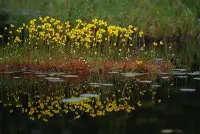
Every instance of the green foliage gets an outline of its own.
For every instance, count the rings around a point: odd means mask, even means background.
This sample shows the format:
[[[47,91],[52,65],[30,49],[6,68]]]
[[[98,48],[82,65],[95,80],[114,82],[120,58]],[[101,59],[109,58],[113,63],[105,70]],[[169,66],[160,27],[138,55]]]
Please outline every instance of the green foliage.
[[[90,20],[93,18],[103,19],[114,25],[122,25],[126,26],[130,24],[141,27],[147,31],[151,31],[151,36],[159,36],[166,35],[168,36],[176,34],[181,29],[181,33],[193,33],[194,28],[194,24],[196,24],[196,18],[195,13],[191,10],[180,0],[173,1],[173,0],[118,0],[100,0],[102,1],[94,0],[75,0],[77,1],[71,0],[34,0],[36,1],[28,0],[2,0],[0,4],[10,15],[10,20],[16,20],[19,22],[24,22],[38,16],[47,16],[47,15],[61,19],[69,20],[73,22],[77,19]],[[189,3],[187,0],[184,0],[184,2]],[[197,0],[196,3],[194,2],[197,6]]]

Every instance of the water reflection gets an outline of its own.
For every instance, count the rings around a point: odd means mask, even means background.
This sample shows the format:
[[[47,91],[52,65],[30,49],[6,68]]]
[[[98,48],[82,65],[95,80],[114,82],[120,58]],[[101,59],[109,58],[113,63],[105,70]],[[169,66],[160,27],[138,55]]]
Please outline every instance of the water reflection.
[[[8,72],[0,73],[0,104],[1,108],[0,113],[1,129],[2,133],[57,133],[112,133],[150,133],[154,134],[167,132],[165,128],[173,128],[171,133],[185,133],[190,132],[199,133],[199,123],[197,119],[200,119],[200,106],[199,87],[200,89],[196,75],[191,77],[189,74],[184,74],[184,76],[188,75],[187,79],[180,78],[180,73],[174,74],[158,74],[155,78],[150,81],[148,76],[143,76],[147,74],[133,73],[125,73],[121,74],[117,73],[108,73],[109,77],[104,76],[96,77],[93,75],[82,78],[76,75],[70,74],[65,74],[62,72],[53,72],[49,73],[45,72],[32,72]],[[186,94],[185,92],[190,92]]]

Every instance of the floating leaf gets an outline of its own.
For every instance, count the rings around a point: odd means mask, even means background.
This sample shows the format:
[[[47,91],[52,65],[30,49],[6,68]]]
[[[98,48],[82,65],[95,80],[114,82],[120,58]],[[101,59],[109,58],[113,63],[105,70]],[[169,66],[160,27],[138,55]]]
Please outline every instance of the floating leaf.
[[[200,79],[200,77],[196,77],[192,79],[197,80],[199,81]]]
[[[16,79],[20,79],[20,77],[16,76],[12,78]]]
[[[68,103],[79,102],[87,100],[87,98],[85,97],[76,97],[78,98],[73,98],[63,99],[62,102],[64,103]]]
[[[56,77],[47,77],[44,79],[51,80],[60,80],[60,78]]]
[[[184,79],[185,79],[189,76],[177,76],[177,78]]]
[[[67,78],[76,78],[80,76],[76,75],[61,75],[62,77]]]
[[[102,86],[113,86],[113,84],[107,83],[101,83]]]
[[[197,90],[195,89],[187,88],[184,88],[180,89],[180,91],[185,92],[193,92]]]
[[[119,74],[119,72],[107,72],[110,74]]]
[[[178,71],[183,72],[187,71],[187,69],[173,69],[174,71]]]
[[[161,87],[161,85],[155,84],[156,85],[151,85],[152,88],[156,88]]]
[[[79,95],[82,97],[93,98],[98,98],[100,96],[97,94],[91,94],[87,93],[89,94],[83,94]]]
[[[136,73],[132,72],[129,72],[125,73],[120,73],[125,77],[134,77],[144,75],[143,73]]]
[[[200,72],[198,71],[190,73],[188,73],[186,74],[194,76],[199,75],[200,75]]]
[[[173,129],[164,129],[159,132],[166,134],[173,133],[174,132]]]
[[[151,83],[152,81],[144,80],[145,81],[140,81],[138,82],[145,83]]]

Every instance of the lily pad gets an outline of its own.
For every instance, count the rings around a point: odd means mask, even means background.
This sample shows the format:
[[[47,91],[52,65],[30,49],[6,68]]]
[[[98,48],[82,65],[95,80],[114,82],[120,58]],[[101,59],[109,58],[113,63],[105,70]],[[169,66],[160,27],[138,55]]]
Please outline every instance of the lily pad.
[[[100,87],[101,85],[101,83],[89,83],[90,86],[95,87]]]
[[[14,76],[16,77],[12,77],[15,79],[20,79],[22,77]]]
[[[173,69],[174,71],[178,71],[183,72],[187,71],[187,69]]]
[[[67,78],[76,78],[80,76],[76,75],[61,75],[62,77]]]
[[[89,94],[83,94],[79,95],[82,97],[93,98],[98,98],[100,96],[97,94],[91,94],[87,93]]]
[[[188,76],[177,76],[177,78],[183,79],[187,79]]]
[[[125,73],[120,73],[125,77],[134,77],[144,75],[143,73],[136,73],[132,72],[129,72]]]
[[[31,74],[33,72],[22,72],[25,74]]]
[[[47,77],[44,79],[51,80],[60,80],[60,78],[56,77]]]
[[[165,76],[167,77],[160,77],[163,79],[169,79],[169,77]]]
[[[192,79],[197,80],[199,81],[200,79],[200,77],[196,77]]]
[[[38,77],[46,77],[46,75],[35,75]]]
[[[14,72],[4,72],[2,73],[9,74],[16,73]]]
[[[156,85],[151,85],[152,88],[157,88],[161,87],[161,85],[155,84]]]
[[[200,71],[195,71],[197,72],[187,73],[189,75],[196,76],[200,76]]]
[[[101,83],[102,86],[113,86],[113,84],[109,83]]]
[[[75,97],[77,98],[73,98],[63,99],[62,102],[64,103],[68,103],[79,102],[87,100],[89,98],[83,97]]]
[[[62,72],[50,72],[46,74],[49,76],[55,76],[64,75],[66,73]]]
[[[151,83],[152,81],[144,80],[145,81],[140,81],[138,82],[145,83]]]
[[[186,75],[186,73],[179,72],[175,72],[172,74],[180,76]]]
[[[52,82],[59,82],[57,83],[61,82],[64,82],[66,80],[59,79],[55,80],[57,79],[51,79],[47,81]]]
[[[35,75],[46,75],[48,73],[40,72],[34,72]]]
[[[64,75],[66,73],[62,72],[53,72],[46,74],[49,76],[55,76]]]
[[[164,129],[160,131],[161,133],[166,134],[173,133],[175,131],[172,129]]]
[[[107,72],[110,74],[118,74],[120,72]]]
[[[197,90],[195,89],[187,88],[184,88],[180,89],[180,91],[185,92],[195,92]]]

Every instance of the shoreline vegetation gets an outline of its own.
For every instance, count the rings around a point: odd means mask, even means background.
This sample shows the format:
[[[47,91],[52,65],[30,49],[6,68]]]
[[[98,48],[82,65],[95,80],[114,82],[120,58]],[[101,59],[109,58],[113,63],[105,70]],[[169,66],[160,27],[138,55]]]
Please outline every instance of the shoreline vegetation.
[[[147,0],[137,0],[133,1],[127,0],[122,1],[116,0],[105,0],[101,1],[92,0],[88,0],[84,2],[80,1],[67,0],[59,1],[51,0],[47,2],[38,0],[33,3],[21,0],[17,1],[11,1],[0,3],[3,8],[0,10],[1,16],[1,20],[0,44],[4,44],[0,50],[0,71],[18,70],[37,70],[64,71],[68,73],[86,73],[86,70],[94,70],[98,67],[99,70],[112,71],[117,71],[130,71],[155,72],[170,71],[174,68],[190,68],[194,65],[195,71],[199,70],[198,64],[200,55],[198,51],[200,40],[200,36],[199,32],[200,26],[199,13],[197,8],[191,8],[187,0],[164,0],[161,2],[158,0],[153,1]],[[162,59],[163,63],[157,64],[153,59]],[[192,0],[193,4],[198,1]]]
[[[95,73],[100,72],[98,73],[103,74],[109,72],[116,72],[120,73],[125,72],[140,72],[152,74],[155,73],[164,73],[170,72],[174,69],[174,65],[172,63],[164,61],[154,61],[156,60],[143,61],[129,60],[113,62],[114,61],[91,61],[90,63],[86,63],[82,60],[75,60],[71,61],[65,62],[54,61],[50,64],[48,65],[35,63],[29,64],[31,63],[19,64],[14,64],[0,65],[0,72],[3,73],[15,71],[20,71],[24,72],[29,71],[53,72],[63,72],[67,74],[73,74],[81,76],[86,76],[90,74],[91,73]],[[98,64],[98,69],[97,67]]]
[[[30,70],[61,71],[77,74],[86,74],[92,70],[96,70],[97,66],[99,71],[117,71],[124,72],[137,70],[144,72],[155,72],[168,71],[172,70],[173,65],[168,61],[164,62],[162,58],[156,58],[156,56],[162,56],[155,51],[158,49],[163,52],[164,43],[161,41],[154,41],[150,46],[146,46],[144,38],[144,32],[136,27],[130,25],[127,27],[123,27],[111,25],[108,25],[106,21],[102,20],[94,19],[90,22],[85,22],[80,19],[76,20],[76,25],[74,26],[68,21],[63,22],[60,20],[47,16],[44,18],[40,17],[37,19],[31,19],[28,24],[23,23],[22,27],[16,27],[12,23],[9,28],[5,27],[5,30],[11,35],[8,39],[7,46],[3,48],[0,55],[2,56],[0,69],[1,71],[16,70],[22,70],[26,69]],[[23,37],[23,32],[27,33],[27,38]],[[1,35],[0,38],[4,39],[4,35]],[[163,62],[159,62],[160,59]]]

